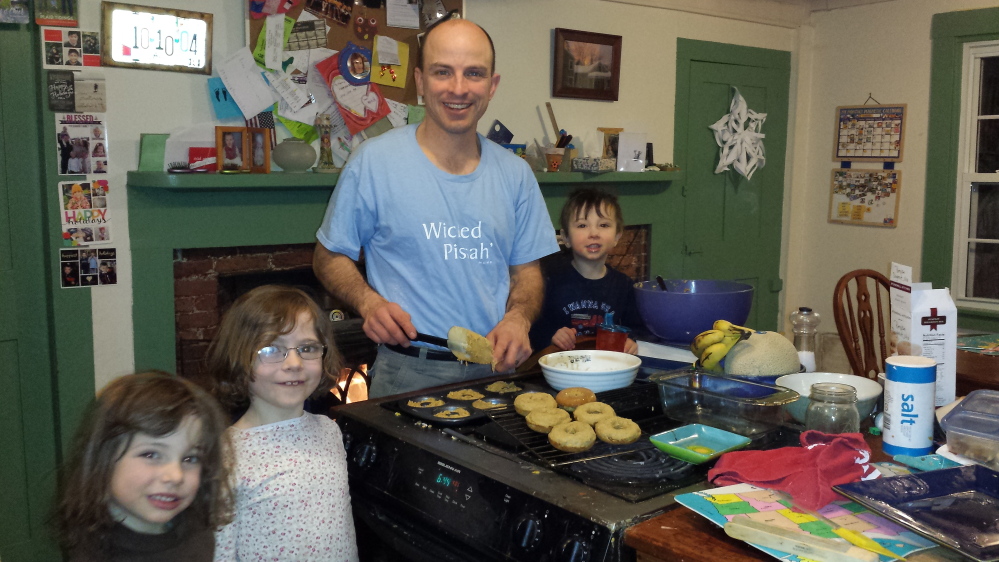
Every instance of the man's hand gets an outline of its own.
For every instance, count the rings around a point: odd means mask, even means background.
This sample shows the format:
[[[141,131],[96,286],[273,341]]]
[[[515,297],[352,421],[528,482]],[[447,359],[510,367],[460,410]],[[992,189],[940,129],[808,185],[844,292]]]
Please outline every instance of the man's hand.
[[[510,267],[510,292],[508,296],[505,315],[487,336],[493,347],[494,371],[505,372],[517,367],[531,355],[529,332],[532,323],[539,313],[543,296],[543,279],[539,262],[535,261]]]
[[[576,332],[574,328],[570,327],[562,327],[552,336],[551,343],[560,349],[566,351],[574,349],[576,344]]]
[[[376,300],[371,298],[372,304],[359,312],[364,319],[363,328],[366,335],[373,341],[380,344],[393,344],[408,347],[412,338],[416,338],[416,329],[412,323],[410,315],[406,312],[396,303],[387,301],[380,297]]]
[[[516,314],[507,313],[501,321],[486,336],[493,348],[494,365],[493,370],[497,372],[506,372],[515,368],[525,361],[532,353],[529,337],[530,322]]]

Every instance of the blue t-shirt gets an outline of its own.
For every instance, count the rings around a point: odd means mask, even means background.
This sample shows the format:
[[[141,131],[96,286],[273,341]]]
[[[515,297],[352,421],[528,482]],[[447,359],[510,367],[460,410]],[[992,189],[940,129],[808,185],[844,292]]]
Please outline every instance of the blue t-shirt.
[[[349,160],[340,177],[317,237],[323,247],[356,260],[363,247],[368,281],[374,290],[409,313],[418,331],[444,337],[451,326],[460,325],[482,334],[488,333],[504,315],[510,285],[509,266],[531,262],[558,250],[554,230],[536,179],[525,161],[479,134],[482,159],[474,172],[457,176],[440,170],[424,155],[415,138],[416,124],[389,131],[362,144]]]

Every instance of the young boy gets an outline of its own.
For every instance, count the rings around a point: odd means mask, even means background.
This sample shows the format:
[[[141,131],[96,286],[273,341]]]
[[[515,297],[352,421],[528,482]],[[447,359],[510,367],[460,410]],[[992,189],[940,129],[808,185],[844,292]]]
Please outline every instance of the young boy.
[[[621,209],[616,196],[593,189],[580,189],[571,193],[561,212],[561,236],[572,253],[571,262],[562,258],[546,273],[544,302],[539,318],[532,327],[530,334],[532,348],[537,351],[553,344],[563,350],[574,349],[578,336],[594,336],[598,325],[603,323],[607,314],[613,312],[615,324],[621,324],[633,329],[643,327],[636,307],[632,279],[606,265],[607,254],[616,246],[622,235],[624,225]],[[637,342],[629,338],[624,349],[627,353],[638,354]]]

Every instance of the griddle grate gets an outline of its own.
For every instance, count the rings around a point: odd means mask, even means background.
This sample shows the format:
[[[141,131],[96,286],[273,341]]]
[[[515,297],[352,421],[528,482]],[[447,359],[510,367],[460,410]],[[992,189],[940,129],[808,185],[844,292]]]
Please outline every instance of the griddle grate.
[[[579,453],[569,453],[557,449],[550,444],[546,434],[534,431],[528,427],[524,418],[511,406],[486,410],[488,417],[523,445],[545,465],[551,468],[655,448],[649,440],[650,434],[646,432],[641,419],[631,418],[644,430],[636,442],[626,445],[611,445],[598,440],[592,448],[587,451]],[[637,382],[633,385],[622,389],[598,393],[597,399],[612,406],[618,414],[628,418],[632,413],[643,414],[648,410],[654,415],[659,408],[657,390],[653,384]]]

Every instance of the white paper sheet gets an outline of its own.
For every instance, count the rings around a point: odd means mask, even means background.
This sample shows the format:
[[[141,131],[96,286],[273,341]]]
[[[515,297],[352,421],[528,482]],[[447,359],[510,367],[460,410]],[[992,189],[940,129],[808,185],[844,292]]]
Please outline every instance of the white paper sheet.
[[[408,105],[391,99],[385,99],[390,109],[390,113],[386,115],[393,127],[401,127],[407,124],[408,114]]]
[[[388,26],[393,27],[415,29],[419,29],[419,4],[411,4],[406,0],[386,0],[386,22]]]
[[[282,71],[267,72],[267,78],[271,86],[291,108],[301,108],[310,101],[306,88],[301,87],[291,80],[290,76]]]
[[[390,37],[380,35],[375,37],[374,43],[376,52],[375,57],[379,64],[394,65],[400,65],[398,42]]]
[[[234,52],[217,64],[219,75],[222,79],[230,96],[234,99],[245,117],[250,118],[271,106],[276,100],[275,92],[265,81],[259,68],[254,61],[250,50],[245,47]]]
[[[266,43],[265,48],[265,65],[268,69],[277,70],[281,70],[282,54],[284,47],[284,36],[285,18],[284,14],[269,15],[265,19],[265,39]]]

